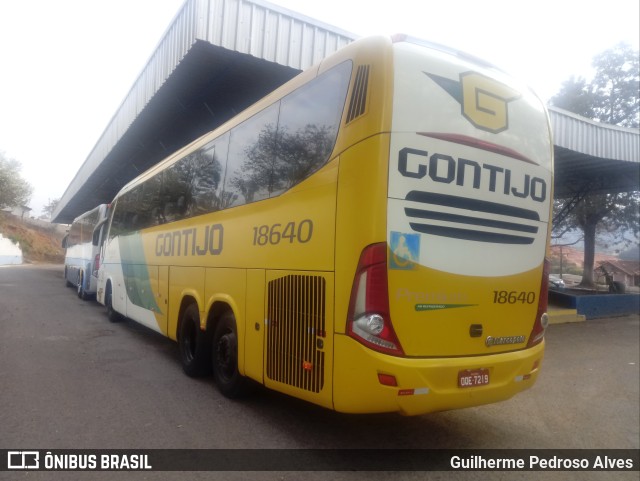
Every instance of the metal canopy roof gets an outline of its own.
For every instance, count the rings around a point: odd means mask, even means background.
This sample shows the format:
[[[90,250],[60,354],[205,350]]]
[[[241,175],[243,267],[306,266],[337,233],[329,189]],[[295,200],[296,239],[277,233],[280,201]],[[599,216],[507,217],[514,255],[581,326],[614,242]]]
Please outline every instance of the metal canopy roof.
[[[131,120],[127,129],[117,133],[119,111],[67,189],[54,216],[57,222],[70,222],[83,212],[101,203],[110,202],[125,184],[189,142],[220,125],[297,74],[298,70],[238,54],[197,41],[183,58],[179,66],[140,112]]]
[[[355,39],[355,35],[261,0],[186,0],[130,91],[63,195],[53,216],[54,222],[71,223],[75,217],[101,203],[110,202],[123,185],[176,150],[228,120],[299,73]]]
[[[554,139],[555,168],[554,195],[561,198],[582,194],[586,191],[593,192],[620,192],[640,190],[640,131],[596,122],[556,107],[549,107],[550,116]]]
[[[110,202],[122,186],[176,150],[203,134],[215,128],[325,56],[356,39],[354,35],[261,0],[186,0],[127,96],[63,195],[53,216],[54,222],[69,223],[77,216],[101,203]],[[640,145],[638,131],[600,124],[553,107],[550,112],[555,139],[555,196],[573,197],[587,189],[603,191],[639,190]]]

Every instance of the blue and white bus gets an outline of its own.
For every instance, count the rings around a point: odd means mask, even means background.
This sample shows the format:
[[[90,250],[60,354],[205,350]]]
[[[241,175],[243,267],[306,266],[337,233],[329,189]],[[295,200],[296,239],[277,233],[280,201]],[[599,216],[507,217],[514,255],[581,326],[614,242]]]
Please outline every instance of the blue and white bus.
[[[64,275],[68,287],[76,286],[78,297],[85,300],[96,294],[97,275],[100,259],[100,247],[102,243],[102,236],[103,228],[108,215],[108,204],[102,204],[78,217],[72,223],[68,233],[63,240],[62,246],[66,249]]]

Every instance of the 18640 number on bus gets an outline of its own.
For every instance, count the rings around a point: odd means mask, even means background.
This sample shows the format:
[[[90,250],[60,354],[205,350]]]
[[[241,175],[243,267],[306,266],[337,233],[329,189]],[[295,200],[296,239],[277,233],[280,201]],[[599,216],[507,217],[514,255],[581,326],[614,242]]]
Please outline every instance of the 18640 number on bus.
[[[257,246],[276,245],[282,242],[295,243],[293,242],[305,243],[309,242],[313,235],[313,221],[309,219],[305,219],[299,222],[289,222],[285,224],[278,223],[270,225],[262,225],[253,227],[253,245]]]
[[[536,293],[532,291],[527,292],[525,291],[493,291],[493,302],[497,304],[515,304],[519,303],[524,304],[533,304],[536,299]]]

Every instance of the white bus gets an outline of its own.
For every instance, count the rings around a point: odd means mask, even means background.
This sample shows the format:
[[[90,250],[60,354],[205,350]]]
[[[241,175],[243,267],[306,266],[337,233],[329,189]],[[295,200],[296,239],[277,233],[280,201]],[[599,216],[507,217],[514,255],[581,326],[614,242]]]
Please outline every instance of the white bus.
[[[63,240],[62,245],[66,250],[64,276],[68,287],[76,286],[78,297],[85,300],[96,294],[97,278],[97,270],[99,265],[103,228],[108,215],[108,204],[102,204],[78,217],[73,221],[68,233]]]

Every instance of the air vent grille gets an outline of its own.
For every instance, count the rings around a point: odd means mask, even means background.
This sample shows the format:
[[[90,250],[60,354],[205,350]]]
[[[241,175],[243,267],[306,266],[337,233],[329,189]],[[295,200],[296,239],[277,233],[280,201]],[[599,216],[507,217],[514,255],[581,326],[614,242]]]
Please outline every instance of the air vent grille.
[[[316,393],[322,390],[324,383],[325,352],[323,352],[325,333],[325,279],[319,276],[289,275],[269,282],[268,287],[267,354],[267,375],[270,379]]]
[[[348,123],[365,113],[368,87],[368,82],[370,69],[370,65],[360,65],[357,69],[355,80],[347,117],[347,123]]]

